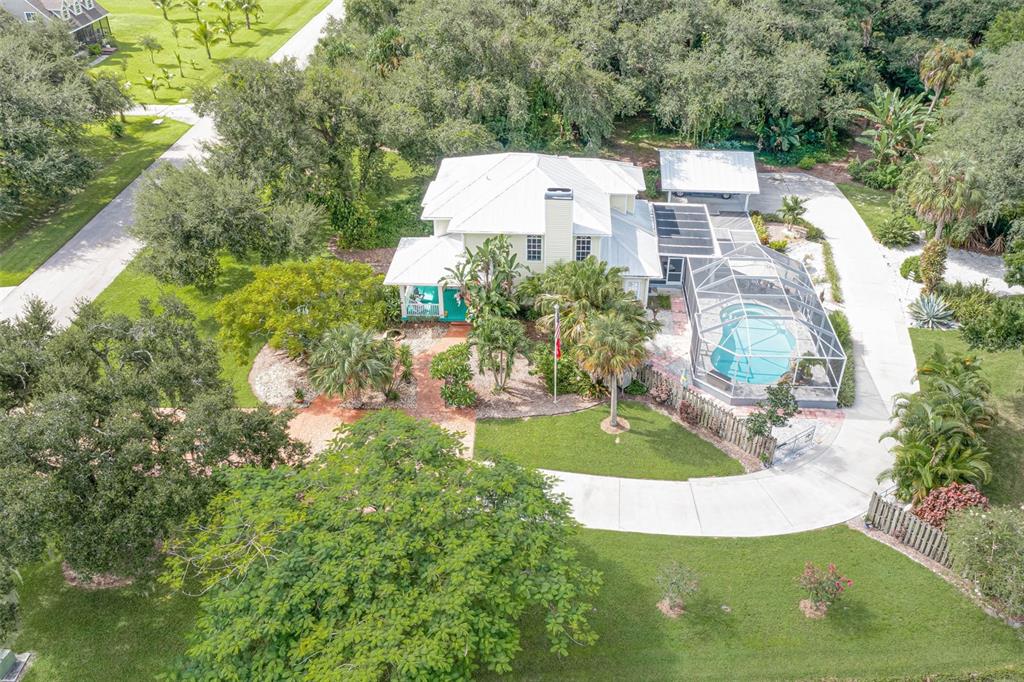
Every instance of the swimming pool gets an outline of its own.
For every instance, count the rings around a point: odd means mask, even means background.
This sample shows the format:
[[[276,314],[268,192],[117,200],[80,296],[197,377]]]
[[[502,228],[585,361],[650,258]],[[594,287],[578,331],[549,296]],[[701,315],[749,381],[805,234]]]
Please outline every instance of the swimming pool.
[[[721,340],[711,355],[711,364],[717,372],[737,382],[752,384],[773,384],[790,369],[796,340],[780,320],[774,318],[780,314],[769,306],[747,303],[739,303],[725,307],[720,314],[723,323]]]

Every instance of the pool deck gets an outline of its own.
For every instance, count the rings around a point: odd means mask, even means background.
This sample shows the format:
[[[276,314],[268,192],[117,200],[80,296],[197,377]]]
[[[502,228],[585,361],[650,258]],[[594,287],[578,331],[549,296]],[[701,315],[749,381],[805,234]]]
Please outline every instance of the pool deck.
[[[760,174],[762,194],[751,201],[751,210],[776,211],[784,195],[795,194],[809,199],[806,218],[824,230],[833,247],[846,298],[844,309],[851,323],[857,354],[858,397],[855,406],[832,416],[832,412],[812,413],[822,428],[835,436],[827,442],[817,442],[798,458],[766,470],[739,476],[672,481],[629,479],[550,471],[558,490],[570,498],[576,519],[589,528],[671,535],[749,537],[794,533],[842,523],[865,513],[872,492],[887,486],[876,481],[878,474],[890,466],[892,458],[887,445],[879,439],[889,427],[889,406],[895,393],[913,390],[916,365],[895,281],[884,264],[882,252],[857,212],[832,183],[799,173]],[[679,342],[661,334],[651,344],[664,353],[663,361],[672,369],[679,361],[672,356]],[[669,316],[673,330],[686,329],[679,326],[674,309]]]

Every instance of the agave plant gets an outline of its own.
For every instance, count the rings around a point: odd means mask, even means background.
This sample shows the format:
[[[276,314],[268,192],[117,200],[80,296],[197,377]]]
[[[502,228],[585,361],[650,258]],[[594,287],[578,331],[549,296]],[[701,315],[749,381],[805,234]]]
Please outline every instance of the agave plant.
[[[909,311],[916,326],[928,329],[948,329],[954,325],[953,313],[941,296],[931,293],[925,293],[909,305]]]

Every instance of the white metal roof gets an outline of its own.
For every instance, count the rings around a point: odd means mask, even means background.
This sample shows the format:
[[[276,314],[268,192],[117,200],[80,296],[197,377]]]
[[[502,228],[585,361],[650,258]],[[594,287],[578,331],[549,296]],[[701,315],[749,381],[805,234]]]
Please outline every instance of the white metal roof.
[[[461,238],[449,235],[425,237],[407,237],[401,239],[385,277],[384,283],[390,285],[430,285],[437,284],[448,276],[447,268],[452,268],[465,258],[465,249]]]
[[[573,189],[573,219],[575,232],[610,235],[612,230],[610,196],[614,194],[633,196],[645,188],[642,170],[631,164],[600,159],[553,156],[529,153],[500,153],[487,155],[448,158],[442,161],[436,179],[430,184],[424,197],[422,219],[449,219],[448,231],[454,233],[535,234],[542,232],[545,224],[544,193],[549,188]]]
[[[651,212],[648,202],[637,199],[635,213],[631,215],[614,210],[612,211],[613,233],[603,254],[607,263],[612,266],[625,267],[628,275],[659,279],[663,277],[658,244],[658,237],[652,225]]]
[[[661,186],[664,191],[742,194],[759,194],[759,185],[753,152],[722,150],[674,150],[659,149],[661,169]]]

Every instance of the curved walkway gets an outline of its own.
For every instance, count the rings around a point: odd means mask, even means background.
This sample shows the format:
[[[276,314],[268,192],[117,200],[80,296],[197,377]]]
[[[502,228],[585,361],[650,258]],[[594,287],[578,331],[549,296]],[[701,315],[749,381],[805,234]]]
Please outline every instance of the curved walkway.
[[[878,439],[889,428],[888,408],[895,393],[912,390],[915,361],[896,285],[882,259],[882,251],[851,204],[833,184],[801,173],[760,174],[762,194],[751,202],[751,209],[777,211],[783,195],[796,194],[808,199],[806,218],[824,230],[832,245],[846,300],[844,310],[851,322],[857,353],[857,399],[833,442],[788,464],[741,476],[689,480],[684,482],[625,479],[561,472],[546,472],[558,479],[557,489],[571,499],[575,517],[588,528],[688,536],[769,536],[810,530],[844,522],[865,512],[872,492],[879,487],[875,477],[892,463],[887,446]]]
[[[93,300],[121,273],[142,245],[126,233],[132,220],[133,198],[142,179],[140,175],[57,252],[17,287],[0,291],[0,319],[10,319],[20,314],[30,297],[41,298],[55,308],[55,317],[60,325],[72,320],[78,300]],[[154,163],[183,163],[185,159],[196,158],[201,154],[204,143],[215,138],[213,120],[197,117],[187,105],[155,105],[136,109],[133,114],[166,116],[194,125]],[[329,5],[288,40],[270,59],[275,62],[291,56],[303,65],[314,48],[320,34],[331,17],[344,17],[344,0],[333,0]]]

